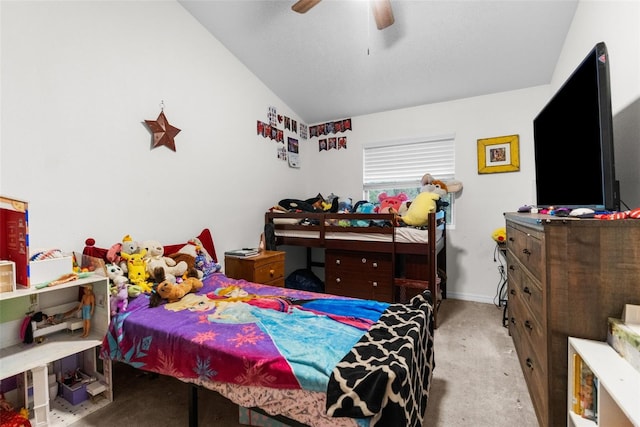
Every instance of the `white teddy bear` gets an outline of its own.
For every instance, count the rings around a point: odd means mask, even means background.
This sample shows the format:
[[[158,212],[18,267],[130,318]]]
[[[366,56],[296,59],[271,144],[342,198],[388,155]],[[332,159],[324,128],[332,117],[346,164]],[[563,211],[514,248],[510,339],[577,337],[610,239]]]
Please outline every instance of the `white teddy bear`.
[[[110,301],[111,315],[113,316],[118,313],[126,311],[128,304],[128,279],[124,274],[123,270],[116,264],[108,264],[106,266],[108,278],[110,279],[112,284],[110,287]]]
[[[146,253],[144,257],[147,271],[151,277],[154,277],[154,271],[156,267],[162,267],[165,271],[165,279],[175,283],[176,281],[176,277],[180,277],[187,271],[188,267],[187,263],[183,261],[176,263],[176,261],[169,257],[164,256],[164,247],[159,241],[153,240],[147,240],[142,243],[142,248],[146,249]]]

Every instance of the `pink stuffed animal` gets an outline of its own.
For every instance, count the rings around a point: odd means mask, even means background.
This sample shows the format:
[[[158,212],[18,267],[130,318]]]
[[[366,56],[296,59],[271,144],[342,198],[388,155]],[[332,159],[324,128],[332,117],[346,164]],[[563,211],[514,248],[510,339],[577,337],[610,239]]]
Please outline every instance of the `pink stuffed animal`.
[[[379,213],[395,213],[397,214],[400,210],[402,203],[408,200],[408,196],[403,192],[400,193],[394,196],[388,196],[386,192],[384,192],[379,194],[378,198],[379,202],[376,212]]]

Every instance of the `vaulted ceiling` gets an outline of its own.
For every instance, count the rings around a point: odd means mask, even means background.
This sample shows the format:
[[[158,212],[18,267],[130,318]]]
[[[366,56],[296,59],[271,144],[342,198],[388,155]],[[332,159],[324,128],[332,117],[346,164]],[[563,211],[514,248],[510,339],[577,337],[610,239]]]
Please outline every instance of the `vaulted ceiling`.
[[[304,15],[290,9],[296,0],[178,0],[181,5],[308,124],[407,107],[519,89],[549,83],[579,0],[421,0],[391,0],[395,23],[384,30],[377,30],[368,0],[323,0]]]

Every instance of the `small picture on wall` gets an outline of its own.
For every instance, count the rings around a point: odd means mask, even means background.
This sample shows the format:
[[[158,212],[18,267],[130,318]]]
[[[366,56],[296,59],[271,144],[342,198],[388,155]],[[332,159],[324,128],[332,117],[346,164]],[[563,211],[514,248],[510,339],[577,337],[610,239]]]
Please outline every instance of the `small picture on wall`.
[[[343,122],[342,126],[343,130],[344,131],[348,130],[352,130],[351,119],[344,119]]]
[[[290,137],[288,137],[288,151],[291,153],[298,153],[299,151],[299,149],[298,140]]]
[[[519,171],[519,135],[509,135],[497,137],[480,139],[478,141],[478,173],[482,174],[506,172]]]
[[[337,138],[335,137],[330,137],[332,138],[328,138],[328,149],[337,149]]]
[[[339,137],[338,140],[338,149],[346,149],[347,147],[347,138],[345,137]]]
[[[325,139],[320,139],[318,143],[319,145],[319,151],[322,151],[327,150],[327,140]]]

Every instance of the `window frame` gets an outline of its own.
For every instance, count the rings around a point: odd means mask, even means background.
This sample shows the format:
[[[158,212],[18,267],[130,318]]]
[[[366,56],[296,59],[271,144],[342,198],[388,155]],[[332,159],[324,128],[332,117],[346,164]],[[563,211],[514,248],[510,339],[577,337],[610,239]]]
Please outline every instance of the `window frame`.
[[[362,181],[364,199],[376,203],[378,200],[371,200],[371,197],[378,197],[370,193],[375,194],[385,190],[390,195],[394,195],[400,192],[405,192],[413,199],[409,193],[417,195],[420,191],[422,178],[425,173],[430,173],[434,178],[445,182],[455,178],[455,133],[434,136],[397,140],[375,142],[363,145],[363,172]],[[417,170],[411,171],[412,166],[407,167],[408,178],[395,181],[387,179],[379,182],[366,183],[366,177],[368,172],[367,167],[367,150],[378,148],[391,148],[399,146],[407,147],[410,151],[410,145],[419,144],[433,144],[435,143],[445,143],[446,151],[443,164],[436,162],[426,165],[422,164]],[[447,228],[454,226],[455,210],[455,196],[452,192],[442,198],[450,204],[445,208]],[[443,144],[438,147],[434,147],[434,153],[438,148],[442,148]],[[384,176],[384,170],[380,173]]]

